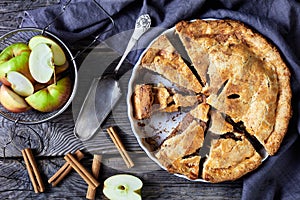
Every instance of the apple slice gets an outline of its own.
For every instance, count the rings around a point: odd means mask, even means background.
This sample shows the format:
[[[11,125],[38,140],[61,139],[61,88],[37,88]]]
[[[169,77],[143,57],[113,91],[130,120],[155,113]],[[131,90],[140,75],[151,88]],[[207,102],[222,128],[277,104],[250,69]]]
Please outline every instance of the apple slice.
[[[103,192],[106,197],[112,200],[129,200],[127,199],[134,200],[141,200],[141,189],[143,185],[142,181],[138,178],[132,175],[126,174],[117,174],[119,175],[115,175],[108,178],[104,181],[104,185]]]
[[[51,112],[58,109],[62,106],[63,106],[70,96],[72,88],[72,83],[71,79],[67,76],[52,84],[43,89],[40,90],[25,98],[25,101],[33,108],[41,112]]]
[[[22,96],[26,97],[32,94],[33,94],[34,90],[34,86],[33,85],[28,78],[27,78],[22,74],[18,72],[14,71],[9,71],[11,72],[8,72],[6,77],[8,82],[10,83],[10,87],[14,90],[13,91]]]
[[[64,64],[59,66],[55,66],[55,74],[59,74],[65,71],[69,68],[69,63],[67,60]]]
[[[30,107],[22,97],[17,94],[8,87],[4,85],[1,85],[0,92],[0,102],[4,108],[6,108],[8,111],[17,113],[22,112],[24,112],[30,109]]]
[[[44,43],[40,43],[33,48],[31,53],[29,57],[29,69],[32,76],[36,81],[40,83],[44,83],[48,82],[51,78],[54,72],[53,55],[52,51],[48,45]]]
[[[66,57],[64,52],[62,48],[55,42],[51,39],[42,35],[38,35],[31,38],[28,45],[31,50],[33,50],[35,47],[36,46],[41,43],[45,43],[45,44],[49,45],[53,53],[54,64],[57,65],[63,65],[66,61]]]

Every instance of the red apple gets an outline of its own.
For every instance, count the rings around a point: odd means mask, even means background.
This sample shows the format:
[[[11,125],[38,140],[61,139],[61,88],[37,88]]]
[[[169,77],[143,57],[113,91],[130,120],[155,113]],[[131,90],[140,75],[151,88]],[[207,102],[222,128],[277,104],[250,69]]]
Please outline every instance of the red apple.
[[[25,98],[25,101],[33,108],[41,112],[51,112],[58,109],[65,104],[68,99],[70,96],[72,88],[72,83],[71,79],[67,76],[63,78],[52,84],[43,89],[40,90]]]
[[[17,94],[8,87],[4,85],[1,85],[0,92],[0,102],[4,108],[6,108],[8,111],[17,113],[26,111],[30,109],[30,107],[22,97]]]

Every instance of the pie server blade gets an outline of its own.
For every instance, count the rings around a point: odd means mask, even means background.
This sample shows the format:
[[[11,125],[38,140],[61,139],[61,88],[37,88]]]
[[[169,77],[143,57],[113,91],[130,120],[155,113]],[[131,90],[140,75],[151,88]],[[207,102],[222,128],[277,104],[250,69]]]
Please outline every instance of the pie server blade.
[[[83,141],[90,139],[98,130],[103,122],[111,111],[122,95],[121,90],[119,86],[119,82],[115,79],[109,75],[99,78],[95,78],[92,83],[84,101],[78,116],[75,124],[74,133],[76,137]]]

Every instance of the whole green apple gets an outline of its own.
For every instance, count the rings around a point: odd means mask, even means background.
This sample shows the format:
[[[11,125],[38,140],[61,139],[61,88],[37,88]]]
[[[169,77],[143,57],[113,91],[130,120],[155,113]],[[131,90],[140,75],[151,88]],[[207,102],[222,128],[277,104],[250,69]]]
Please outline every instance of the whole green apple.
[[[25,76],[31,81],[34,81],[29,71],[29,67],[28,65],[30,52],[31,52],[27,44],[23,43],[15,43],[5,48],[0,54],[0,80],[4,79],[6,75],[9,71],[16,71],[21,73]]]
[[[67,76],[63,78],[52,84],[43,89],[40,90],[25,98],[25,101],[33,108],[41,112],[51,112],[58,109],[65,104],[68,99],[70,96],[72,88],[72,83],[71,78]]]

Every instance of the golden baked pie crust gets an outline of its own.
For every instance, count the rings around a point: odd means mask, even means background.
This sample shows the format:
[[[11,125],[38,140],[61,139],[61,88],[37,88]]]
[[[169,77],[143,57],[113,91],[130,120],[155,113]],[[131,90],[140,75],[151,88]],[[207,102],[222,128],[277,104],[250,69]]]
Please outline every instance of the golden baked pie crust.
[[[199,93],[202,89],[201,85],[195,76],[175,49],[166,37],[165,35],[161,35],[151,46],[142,58],[141,65],[143,67],[158,73],[177,85],[178,86],[194,92],[195,93]]]
[[[202,54],[206,54],[209,58],[210,65],[207,70],[210,77],[211,85],[210,91],[212,95],[209,103],[226,113],[237,122],[243,122],[248,132],[256,137],[262,144],[270,155],[274,155],[279,148],[288,127],[289,120],[291,116],[291,100],[290,73],[276,48],[259,34],[254,32],[243,24],[239,22],[231,20],[196,20],[192,22],[181,21],[176,26],[176,30],[181,38],[189,38],[202,50]],[[239,102],[229,101],[227,97],[232,92],[243,92],[240,94],[246,96]],[[224,83],[228,80],[226,94],[217,94]],[[252,92],[247,91],[248,87],[252,87]],[[241,76],[236,78],[237,75]]]
[[[156,154],[157,159],[161,162],[161,164],[167,168],[169,168],[176,160],[178,163],[178,159],[182,159],[183,157],[188,156],[193,154],[202,147],[203,142],[204,138],[204,130],[202,126],[198,124],[197,120],[192,120],[192,121],[185,130],[184,129],[182,133],[175,134],[171,137],[167,138],[162,144],[159,150]]]
[[[215,140],[212,143],[211,149],[208,158],[204,164],[203,170],[202,177],[206,180],[213,183],[220,182],[226,180],[228,181],[237,179],[249,172],[257,168],[261,163],[262,158],[255,150],[248,140],[242,136],[240,140],[235,140],[231,138],[227,138]]]
[[[236,123],[243,124],[247,132],[258,140],[264,147],[269,155],[274,155],[278,150],[286,132],[291,115],[291,100],[290,73],[276,48],[260,35],[238,21],[228,20],[196,20],[191,22],[182,21],[177,24],[175,29],[187,51],[196,71],[201,79],[200,83],[165,36],[161,35],[150,47],[143,56],[140,65],[163,76],[183,89],[206,95],[207,99],[189,112],[185,118],[191,120],[189,125],[185,122],[180,122],[178,126],[164,141],[155,155],[158,160],[169,172],[182,174],[191,179],[195,179],[200,176],[205,180],[212,182],[220,182],[230,180],[234,180],[255,169],[261,164],[262,158],[245,136],[235,132],[235,128],[225,120],[225,114]],[[222,137],[212,141],[209,155],[203,165],[202,175],[198,175],[197,163],[200,164],[200,156],[196,155],[204,140],[204,134],[207,130]],[[239,136],[222,138],[227,132]],[[210,120],[210,127],[206,128],[206,123]],[[184,129],[180,133],[176,130]]]

